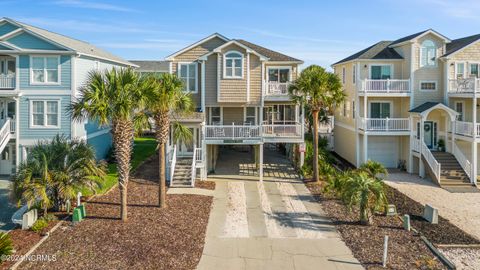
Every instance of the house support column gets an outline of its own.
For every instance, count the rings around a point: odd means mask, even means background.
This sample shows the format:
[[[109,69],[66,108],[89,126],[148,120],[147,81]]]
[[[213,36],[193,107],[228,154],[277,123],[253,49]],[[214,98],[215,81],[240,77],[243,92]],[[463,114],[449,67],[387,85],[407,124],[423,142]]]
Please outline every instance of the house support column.
[[[263,144],[260,144],[259,147],[259,164],[260,162],[259,169],[259,181],[262,182],[263,180],[263,164],[264,154],[263,150],[264,150]]]
[[[368,158],[368,136],[365,132],[364,135],[363,140],[364,148],[363,146],[364,150],[363,148],[364,152],[363,150],[364,155],[363,159],[363,163],[367,162]]]
[[[420,145],[420,149],[419,168],[419,176],[423,178],[425,178],[425,170],[424,163],[422,159],[423,155],[424,134],[424,116],[421,116],[420,123]]]
[[[471,183],[476,185],[477,183],[477,143],[476,139],[474,139],[471,145],[472,147],[471,151],[472,155],[471,160]]]
[[[414,124],[414,119],[411,115],[409,118],[410,131],[409,142],[409,157],[407,171],[408,173],[412,173],[413,171],[413,148],[414,130],[413,128]]]

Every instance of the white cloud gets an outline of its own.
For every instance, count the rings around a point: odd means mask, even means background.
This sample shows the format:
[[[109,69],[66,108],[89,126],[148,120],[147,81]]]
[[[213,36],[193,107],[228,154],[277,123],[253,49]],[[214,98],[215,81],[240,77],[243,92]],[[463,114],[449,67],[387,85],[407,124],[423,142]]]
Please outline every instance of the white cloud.
[[[73,7],[89,9],[104,10],[110,11],[131,12],[137,12],[137,10],[107,3],[93,2],[78,0],[59,0],[53,2],[54,4],[62,6]]]

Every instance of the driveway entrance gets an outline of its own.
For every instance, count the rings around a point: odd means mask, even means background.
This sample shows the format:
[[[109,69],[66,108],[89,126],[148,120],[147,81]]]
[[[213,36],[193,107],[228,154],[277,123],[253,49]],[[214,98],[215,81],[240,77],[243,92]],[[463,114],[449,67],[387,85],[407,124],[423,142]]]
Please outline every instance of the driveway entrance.
[[[217,184],[214,194],[214,204],[210,215],[204,251],[197,269],[345,269],[363,269],[341,239],[334,226],[321,207],[314,199],[303,183],[297,176],[289,161],[274,150],[266,150],[265,155],[265,174],[269,174],[260,182],[257,176],[250,176],[249,170],[243,170],[241,165],[250,160],[247,153],[241,154],[233,153],[220,155],[217,166],[226,178],[219,174],[208,178]]]

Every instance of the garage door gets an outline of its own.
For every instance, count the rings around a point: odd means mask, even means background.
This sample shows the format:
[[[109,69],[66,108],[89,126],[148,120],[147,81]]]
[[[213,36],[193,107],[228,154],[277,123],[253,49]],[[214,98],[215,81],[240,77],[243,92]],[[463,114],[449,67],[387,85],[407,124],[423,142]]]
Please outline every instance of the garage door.
[[[368,141],[368,159],[376,161],[382,163],[385,167],[390,168],[396,168],[399,159],[398,142],[398,137],[385,137],[369,136]]]

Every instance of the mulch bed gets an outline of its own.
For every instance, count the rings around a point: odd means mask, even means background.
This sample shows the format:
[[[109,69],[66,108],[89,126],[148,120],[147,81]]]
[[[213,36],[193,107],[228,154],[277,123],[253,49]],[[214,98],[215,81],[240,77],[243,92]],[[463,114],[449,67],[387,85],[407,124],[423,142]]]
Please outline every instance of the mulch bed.
[[[306,185],[317,200],[322,204],[323,208],[332,219],[346,244],[352,251],[354,255],[366,269],[382,269],[383,244],[385,235],[389,235],[388,264],[387,262],[388,269],[447,269],[438,260],[419,237],[412,232],[405,231],[402,226],[402,222],[395,217],[389,217],[381,215],[376,215],[373,220],[373,225],[369,226],[360,225],[358,210],[353,209],[350,213],[340,200],[324,196],[321,185],[314,183],[307,183]],[[426,264],[433,264],[434,268],[427,268]]]
[[[44,262],[31,262],[20,265],[22,269],[194,269],[198,263],[202,254],[207,224],[212,201],[212,197],[193,195],[167,195],[168,208],[164,209],[158,208],[158,159],[152,158],[139,168],[136,175],[132,177],[128,186],[128,221],[124,223],[120,220],[119,193],[117,187],[105,195],[94,198],[87,205],[87,219],[74,226],[67,223],[63,225],[44,242],[33,254],[56,255],[56,261]]]
[[[395,205],[398,213],[402,215],[406,214],[410,215],[411,225],[425,236],[430,241],[435,244],[480,244],[480,242],[472,236],[457,227],[446,219],[440,216],[438,224],[431,224],[424,220],[422,216],[423,215],[424,205],[421,204],[413,200],[404,194],[389,186],[387,186],[387,192],[388,202]]]
[[[214,181],[196,181],[195,183],[195,187],[198,188],[210,190],[215,190],[216,184]]]

